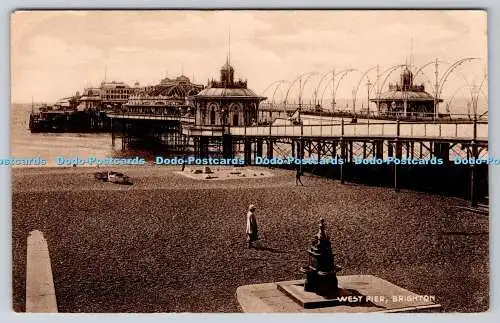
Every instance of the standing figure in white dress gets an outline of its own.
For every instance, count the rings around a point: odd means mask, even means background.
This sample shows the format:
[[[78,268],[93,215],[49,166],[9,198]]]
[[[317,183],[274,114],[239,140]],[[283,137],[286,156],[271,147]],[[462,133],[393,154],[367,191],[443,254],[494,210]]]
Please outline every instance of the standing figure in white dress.
[[[247,238],[248,248],[252,248],[253,246],[253,242],[257,241],[259,239],[258,236],[258,228],[256,218],[254,212],[256,208],[253,204],[249,206],[249,209],[247,214],[246,233]]]

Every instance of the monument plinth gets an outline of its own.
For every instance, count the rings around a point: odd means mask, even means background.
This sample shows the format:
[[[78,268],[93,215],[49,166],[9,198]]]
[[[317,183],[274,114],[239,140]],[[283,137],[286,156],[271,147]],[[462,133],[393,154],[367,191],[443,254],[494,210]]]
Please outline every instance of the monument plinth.
[[[441,311],[441,306],[435,302],[435,296],[429,295],[418,295],[378,277],[370,275],[362,275],[338,276],[336,274],[341,268],[335,264],[335,258],[330,239],[326,232],[325,220],[321,219],[318,233],[314,236],[311,246],[307,251],[308,259],[308,264],[299,270],[306,275],[305,280],[297,280],[241,286],[236,291],[238,301],[243,312],[264,313],[282,312],[286,313],[301,312],[351,313],[382,312],[437,312]]]
[[[339,296],[338,283],[336,272],[341,269],[335,265],[335,260],[329,237],[325,231],[326,227],[324,219],[320,220],[318,233],[313,238],[312,245],[308,251],[308,265],[301,268],[301,272],[306,273],[306,279],[304,285],[304,291],[311,292],[324,296]]]

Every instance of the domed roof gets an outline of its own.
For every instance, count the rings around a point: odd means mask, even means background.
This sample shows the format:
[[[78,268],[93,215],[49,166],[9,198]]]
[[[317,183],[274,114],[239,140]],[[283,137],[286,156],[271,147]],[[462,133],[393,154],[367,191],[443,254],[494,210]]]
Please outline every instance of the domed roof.
[[[221,68],[221,70],[227,70],[234,71],[234,68],[230,65],[229,64],[227,61]]]
[[[378,99],[370,99],[370,101],[374,102],[378,100],[382,100],[385,101],[390,100],[399,101],[403,100],[412,101],[433,101],[434,97],[430,94],[426,92],[422,91],[388,91],[381,94]]]
[[[207,88],[199,92],[195,97],[199,98],[202,97],[235,98],[245,98],[243,97],[252,98],[263,98],[256,94],[251,90],[247,88],[219,88],[214,87],[212,88]]]

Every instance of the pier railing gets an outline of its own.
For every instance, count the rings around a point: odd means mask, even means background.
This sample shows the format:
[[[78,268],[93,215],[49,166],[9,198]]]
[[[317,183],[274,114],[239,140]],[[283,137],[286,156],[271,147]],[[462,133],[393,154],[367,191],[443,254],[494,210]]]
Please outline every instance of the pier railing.
[[[355,118],[386,120],[394,120],[416,121],[423,120],[431,122],[435,120],[467,120],[472,121],[474,118],[474,112],[464,113],[439,113],[415,111],[408,111],[406,114],[402,111],[388,111],[380,112],[376,110],[368,110],[365,108],[354,111],[348,108],[324,109],[318,107],[310,104],[288,104],[284,106],[281,104],[266,104],[260,103],[259,110],[264,117],[267,112],[275,113],[280,112],[289,116],[298,111],[304,116],[310,117],[314,116],[324,118],[334,117]],[[477,120],[487,120],[488,116],[487,110],[482,110],[476,113]]]
[[[374,122],[352,123],[336,122],[331,124],[287,125],[249,126],[230,127],[226,128],[225,133],[235,136],[280,137],[308,137],[312,138],[333,137],[364,137],[368,138],[372,137],[389,138],[436,139],[467,140],[475,139],[479,141],[488,141],[488,123],[484,121],[468,122],[458,122],[454,123],[446,122],[436,122],[432,123],[424,122],[399,122]]]
[[[179,114],[151,114],[136,112],[114,112],[110,113],[106,113],[109,118],[120,119],[145,120],[170,120],[179,121],[185,123],[194,123],[195,117],[186,117]]]

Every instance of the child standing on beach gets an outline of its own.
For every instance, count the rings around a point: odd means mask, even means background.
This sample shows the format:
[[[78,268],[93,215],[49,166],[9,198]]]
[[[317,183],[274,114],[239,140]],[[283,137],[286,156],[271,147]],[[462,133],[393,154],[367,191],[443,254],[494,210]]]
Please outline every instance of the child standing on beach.
[[[258,228],[256,218],[254,212],[256,208],[253,204],[248,207],[250,208],[249,209],[247,215],[246,232],[247,238],[248,248],[252,248],[253,246],[253,242],[257,241],[258,239]]]

